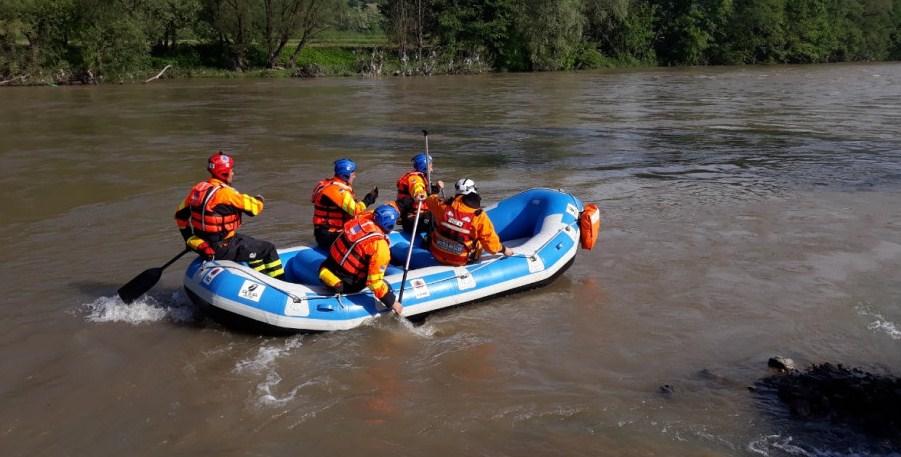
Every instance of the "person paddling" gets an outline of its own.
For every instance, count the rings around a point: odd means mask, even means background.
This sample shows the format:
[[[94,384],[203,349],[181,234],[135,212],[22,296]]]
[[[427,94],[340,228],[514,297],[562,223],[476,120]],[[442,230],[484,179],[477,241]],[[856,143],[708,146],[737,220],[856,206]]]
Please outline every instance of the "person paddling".
[[[349,159],[343,158],[334,162],[334,176],[320,181],[314,189],[311,200],[314,206],[313,221],[315,239],[319,247],[327,250],[340,235],[346,222],[358,215],[375,202],[378,196],[378,191],[377,187],[365,195],[362,201],[357,201],[352,186],[356,176],[357,164]]]
[[[211,178],[196,184],[177,208],[175,215],[176,223],[185,241],[187,247],[205,258],[246,262],[253,269],[278,279],[283,279],[285,274],[283,267],[275,247],[271,242],[255,239],[249,236],[237,233],[241,225],[243,213],[253,217],[261,213],[264,207],[263,197],[259,195],[255,197],[241,193],[231,186],[235,173],[235,160],[229,155],[219,151],[208,158],[208,168]]]
[[[416,155],[411,159],[413,169],[407,172],[399,178],[396,184],[397,189],[396,204],[400,212],[400,219],[404,232],[412,233],[416,212],[420,211],[419,232],[427,231],[431,225],[431,214],[424,205],[420,208],[418,202],[426,199],[428,194],[437,194],[440,188],[443,188],[443,182],[439,181],[437,185],[431,185],[428,179],[433,168],[431,156],[423,152]]]
[[[386,204],[378,207],[372,212],[365,212],[353,218],[344,225],[343,230],[329,249],[329,256],[322,264],[319,271],[320,281],[336,293],[355,293],[369,286],[376,298],[400,316],[403,306],[397,299],[391,287],[383,278],[390,260],[388,235],[396,223],[399,214],[393,206]]]

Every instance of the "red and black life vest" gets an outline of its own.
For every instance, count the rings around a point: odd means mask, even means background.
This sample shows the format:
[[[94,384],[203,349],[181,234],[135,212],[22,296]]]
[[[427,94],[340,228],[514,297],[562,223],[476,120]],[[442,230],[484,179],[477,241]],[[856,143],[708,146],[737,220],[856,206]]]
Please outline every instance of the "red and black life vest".
[[[477,234],[473,222],[481,210],[480,209],[470,212],[459,208],[455,209],[452,204],[443,206],[443,212],[436,215],[434,230],[430,238],[431,250],[434,256],[442,263],[452,265],[464,265],[476,255],[478,255]]]
[[[241,212],[218,197],[218,192],[224,188],[220,185],[214,185],[207,181],[203,181],[194,186],[191,192],[189,208],[191,215],[190,224],[194,234],[208,241],[217,241],[232,237],[241,225]]]
[[[367,214],[356,218],[344,225],[344,231],[331,246],[329,252],[330,258],[335,262],[349,275],[359,280],[364,280],[367,276],[371,254],[366,254],[375,250],[365,248],[371,243],[381,240],[387,240],[387,236],[374,222],[371,215]]]
[[[352,187],[346,184],[343,180],[334,177],[321,180],[314,190],[312,197],[312,202],[314,206],[313,221],[314,226],[318,228],[325,227],[332,231],[340,231],[345,223],[353,217],[341,208],[343,200],[335,201],[335,199],[339,198],[342,191],[353,193]],[[328,189],[334,185],[337,189]]]

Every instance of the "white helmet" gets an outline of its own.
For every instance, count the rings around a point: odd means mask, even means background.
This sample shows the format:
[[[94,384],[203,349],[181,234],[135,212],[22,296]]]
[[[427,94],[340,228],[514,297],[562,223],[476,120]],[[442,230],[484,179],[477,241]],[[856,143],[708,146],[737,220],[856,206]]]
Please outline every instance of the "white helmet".
[[[477,194],[478,190],[473,180],[468,178],[461,178],[455,183],[456,195],[462,195]]]

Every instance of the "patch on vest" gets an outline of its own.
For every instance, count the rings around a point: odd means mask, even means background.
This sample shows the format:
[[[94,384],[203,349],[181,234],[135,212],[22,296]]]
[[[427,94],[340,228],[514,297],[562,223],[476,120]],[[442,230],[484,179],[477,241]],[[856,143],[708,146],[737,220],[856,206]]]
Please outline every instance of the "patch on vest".
[[[462,255],[465,250],[465,246],[461,243],[446,239],[442,238],[436,238],[435,242],[437,247],[443,251],[452,253],[458,255]]]

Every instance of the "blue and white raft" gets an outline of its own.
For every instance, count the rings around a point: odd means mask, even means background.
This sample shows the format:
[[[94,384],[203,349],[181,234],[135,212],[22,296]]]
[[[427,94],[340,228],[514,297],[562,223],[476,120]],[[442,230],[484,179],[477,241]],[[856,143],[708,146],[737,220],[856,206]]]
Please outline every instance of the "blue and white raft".
[[[503,243],[515,252],[514,256],[483,255],[478,262],[461,267],[444,266],[437,263],[419,237],[415,241],[403,297],[404,316],[413,316],[522,289],[540,286],[564,272],[573,262],[580,243],[580,216],[583,211],[583,203],[571,194],[551,189],[534,188],[505,199],[486,209]],[[321,249],[302,246],[278,251],[287,273],[284,280],[278,280],[252,270],[246,264],[229,261],[203,261],[199,258],[189,265],[184,278],[185,288],[192,300],[202,307],[211,306],[216,314],[236,315],[276,328],[303,331],[328,331],[354,328],[388,310],[376,300],[368,288],[358,293],[335,295],[319,283],[318,268],[327,255]],[[409,235],[395,231],[389,234],[392,262],[384,278],[398,295],[410,239]]]

